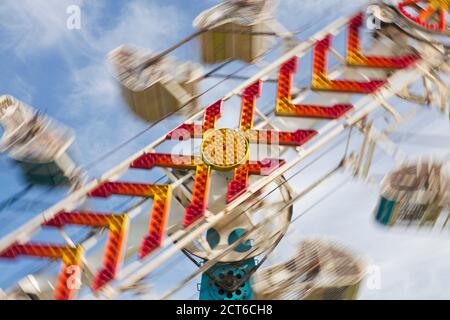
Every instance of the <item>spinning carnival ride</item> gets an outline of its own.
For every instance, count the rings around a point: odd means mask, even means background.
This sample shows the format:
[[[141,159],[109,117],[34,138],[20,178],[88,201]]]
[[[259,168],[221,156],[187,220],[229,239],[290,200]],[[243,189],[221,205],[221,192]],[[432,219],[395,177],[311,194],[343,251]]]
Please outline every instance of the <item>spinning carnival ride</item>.
[[[10,96],[2,96],[0,99],[0,123],[4,130],[0,151],[7,152],[13,159],[19,163],[27,180],[32,184],[40,184],[57,185],[57,184],[74,182],[79,179],[75,164],[67,152],[74,139],[73,135],[69,129],[57,125],[45,116],[33,111],[30,107]]]
[[[350,172],[353,177],[370,183],[370,168],[377,147],[401,164],[407,157],[389,137],[389,133],[424,106],[434,106],[447,117],[449,95],[448,0],[412,1],[380,3],[370,7],[371,16],[365,16],[366,8],[352,16],[339,18],[306,41],[296,41],[296,34],[285,30],[273,17],[273,4],[269,1],[229,0],[203,13],[195,21],[196,33],[159,55],[149,55],[131,47],[121,47],[110,54],[127,104],[136,115],[146,122],[157,123],[172,115],[184,117],[181,124],[99,178],[88,183],[78,182],[67,197],[0,241],[0,258],[15,263],[25,256],[62,262],[62,269],[57,272],[49,266],[18,280],[16,285],[3,290],[4,297],[14,299],[120,298],[130,292],[145,296],[154,271],[169,272],[171,258],[181,253],[195,265],[195,271],[185,277],[167,283],[166,291],[153,298],[169,298],[200,275],[200,299],[354,299],[365,273],[365,262],[350,250],[321,238],[307,239],[300,242],[295,256],[287,262],[268,266],[271,254],[285,237],[295,217],[294,203],[338,171]],[[432,161],[403,168],[385,179],[375,217],[383,225],[393,225],[400,221],[435,221],[448,209],[448,179],[441,165]],[[44,164],[55,162],[67,178],[75,171],[60,162],[69,143],[62,128],[49,131],[47,118],[36,114],[13,98],[7,97],[0,102],[6,149],[16,160]],[[260,70],[215,103],[201,110],[199,83],[233,60],[254,64]],[[325,147],[353,135],[352,130],[362,133],[362,143],[347,144],[344,158],[331,157],[329,171],[302,190],[292,184],[292,178],[307,168],[301,164],[322,152],[333,154]],[[207,73],[193,63],[181,63],[167,56],[194,37],[199,39],[202,64],[221,64]],[[109,213],[103,208],[117,196],[132,199],[126,210]],[[36,240],[36,235],[48,229],[58,229],[65,243]],[[64,229],[73,226],[92,228],[91,232],[80,241],[74,241]],[[304,60],[312,70],[310,83],[302,88],[298,86]],[[166,152],[169,144],[190,143],[190,154]],[[273,62],[261,63],[280,42],[284,49]],[[240,108],[237,128],[227,117],[238,104]],[[153,182],[144,174],[150,170],[161,170],[163,177]],[[389,128],[378,129],[376,119],[381,115],[390,120]],[[261,101],[267,92],[274,95],[267,108]],[[409,108],[408,115],[392,104],[400,101]],[[364,33],[369,18],[380,25]],[[343,40],[346,44],[343,55],[335,44]],[[41,148],[43,141],[57,141],[46,150]],[[42,157],[34,154],[34,149],[46,151]],[[398,178],[402,174],[419,176],[414,178]]]

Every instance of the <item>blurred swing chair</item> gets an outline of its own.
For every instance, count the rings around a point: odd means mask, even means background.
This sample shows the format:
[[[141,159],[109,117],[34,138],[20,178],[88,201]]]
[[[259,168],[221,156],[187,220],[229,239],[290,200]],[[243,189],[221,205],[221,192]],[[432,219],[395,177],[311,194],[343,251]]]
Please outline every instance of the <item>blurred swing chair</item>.
[[[433,227],[436,223],[444,209],[450,205],[450,179],[446,170],[446,166],[442,163],[426,160],[422,160],[413,164],[404,164],[386,176],[382,182],[381,189],[381,195],[375,211],[375,215],[376,221],[385,226],[392,226],[397,225],[404,226]],[[447,224],[449,216],[447,216],[444,226]]]
[[[109,55],[109,61],[114,67],[117,79],[120,82],[123,96],[128,106],[138,117],[147,122],[154,123],[175,112],[183,108],[183,115],[184,114],[198,108],[197,102],[195,98],[199,93],[198,80],[202,75],[202,71],[200,66],[190,62],[182,63],[172,58],[161,56],[153,56],[138,48],[129,46],[122,46],[112,51]],[[187,109],[182,107],[190,105]]]
[[[3,138],[0,141],[0,153],[8,152],[9,156],[19,165],[25,179],[29,184],[34,185],[56,186],[73,184],[79,181],[80,176],[73,160],[69,153],[69,147],[74,143],[74,136],[71,130],[57,124],[46,116],[40,114],[27,105],[11,96],[0,96],[0,124],[4,130]]]
[[[360,286],[365,274],[365,263],[357,256],[343,247],[329,240],[312,238],[301,241],[298,248],[296,256],[287,262],[279,264],[257,271],[254,276],[252,286],[257,300],[347,300],[356,299]]]
[[[270,42],[265,33],[272,31],[269,21],[273,21],[272,17],[274,9],[273,1],[265,0],[228,0],[203,12],[194,20],[193,25],[197,30],[204,30],[200,36],[201,59],[204,64],[214,64],[230,60],[239,60],[248,63],[254,63],[268,48]]]

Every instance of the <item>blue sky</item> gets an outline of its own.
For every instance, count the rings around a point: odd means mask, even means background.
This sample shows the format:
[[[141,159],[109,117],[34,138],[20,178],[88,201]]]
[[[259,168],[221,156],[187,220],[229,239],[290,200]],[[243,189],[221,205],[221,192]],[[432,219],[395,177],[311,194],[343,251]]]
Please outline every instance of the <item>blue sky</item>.
[[[10,94],[26,102],[64,124],[74,129],[77,138],[73,152],[80,166],[88,164],[145,128],[146,124],[129,112],[122,100],[119,90],[105,57],[109,51],[123,44],[135,45],[157,52],[164,49],[193,32],[192,20],[201,11],[219,2],[212,0],[132,0],[126,1],[92,0],[0,0],[0,94]],[[439,297],[450,294],[439,282],[448,283],[448,276],[439,271],[450,266],[446,261],[450,255],[448,239],[432,237],[386,233],[370,224],[370,209],[376,200],[375,191],[355,181],[342,195],[354,194],[361,201],[354,203],[352,197],[338,196],[315,209],[318,213],[309,215],[298,226],[298,230],[307,234],[325,234],[352,243],[360,250],[374,257],[374,261],[384,267],[383,276],[386,284],[381,292],[365,292],[364,298],[388,297]],[[297,30],[303,26],[315,26],[309,31],[305,31],[305,36],[339,16],[340,12],[348,13],[365,1],[346,0],[281,0],[278,17],[288,29]],[[89,169],[90,176],[95,177],[141,148],[168,129],[173,128],[178,122],[169,120],[154,128],[106,160]],[[0,158],[0,200],[19,190],[23,185],[16,167],[3,154]],[[34,207],[31,213],[24,213],[19,216],[13,211],[0,218],[0,236],[43,208]],[[434,276],[438,280],[424,292],[414,293],[408,286],[416,290],[421,288],[421,283],[411,279],[420,276],[422,270],[430,267],[436,263],[439,267]],[[79,5],[81,9],[81,30],[66,29],[67,7],[73,4]],[[195,42],[174,53],[178,58],[184,60],[198,60]],[[220,87],[202,98],[202,105],[207,106],[236,84],[232,83]],[[436,134],[449,135],[448,121],[439,121],[435,129]],[[208,80],[201,84],[206,87],[216,81]],[[336,211],[336,223],[330,215],[332,210]],[[415,153],[418,149],[410,148],[408,152]],[[410,264],[418,266],[407,270]],[[236,69],[239,64],[235,64],[232,69]]]

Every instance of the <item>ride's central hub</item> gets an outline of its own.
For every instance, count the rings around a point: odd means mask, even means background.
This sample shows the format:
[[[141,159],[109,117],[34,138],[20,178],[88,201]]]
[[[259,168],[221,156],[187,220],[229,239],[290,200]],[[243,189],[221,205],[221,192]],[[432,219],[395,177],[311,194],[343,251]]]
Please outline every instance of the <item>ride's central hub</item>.
[[[244,133],[231,129],[223,128],[221,129],[210,129],[204,134],[201,149],[203,161],[215,169],[221,171],[229,171],[234,169],[245,163],[248,159],[249,155],[249,143]]]

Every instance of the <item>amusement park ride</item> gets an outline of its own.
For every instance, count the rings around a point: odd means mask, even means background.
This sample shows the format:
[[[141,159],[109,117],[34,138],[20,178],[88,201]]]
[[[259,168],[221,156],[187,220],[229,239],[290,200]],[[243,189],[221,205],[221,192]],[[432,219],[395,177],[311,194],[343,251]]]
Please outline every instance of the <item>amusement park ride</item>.
[[[355,178],[370,183],[370,167],[377,147],[393,158],[399,167],[383,179],[379,203],[374,214],[376,221],[385,226],[423,227],[447,224],[450,201],[450,179],[445,170],[446,162],[409,159],[388,136],[410,116],[398,110],[395,100],[411,106],[410,113],[426,107],[436,107],[445,117],[449,117],[450,26],[447,22],[450,11],[450,0],[404,0],[379,2],[348,17],[339,18],[307,40],[300,41],[273,18],[274,6],[270,0],[228,0],[202,13],[194,22],[196,33],[161,54],[150,55],[139,49],[123,46],[111,52],[110,57],[127,104],[136,115],[148,123],[159,122],[174,114],[183,118],[179,125],[97,179],[86,183],[82,169],[77,168],[67,151],[75,138],[70,131],[11,96],[0,98],[0,123],[5,129],[0,149],[20,164],[30,184],[71,185],[70,192],[64,199],[0,240],[0,260],[14,264],[27,257],[50,260],[62,266],[56,272],[53,264],[18,281],[15,286],[0,289],[4,299],[118,299],[128,291],[138,291],[141,283],[180,251],[198,268],[195,272],[169,288],[160,298],[169,298],[188,282],[201,275],[200,300],[287,299],[355,299],[365,274],[365,261],[350,250],[320,237],[301,241],[291,260],[269,266],[263,264],[286,234],[293,219],[293,205],[305,194],[289,183],[304,160],[324,151],[325,147],[356,131],[363,141],[332,169],[351,171]],[[182,63],[168,56],[173,50],[194,39],[198,40],[202,65],[222,65],[238,60],[259,68],[258,72],[216,102],[204,108],[198,102],[201,81],[206,78],[201,66],[190,62]],[[108,212],[100,207],[117,196],[128,197],[136,202],[123,212]],[[65,228],[74,226],[93,229],[87,237],[77,244],[64,232]],[[35,236],[47,229],[58,229],[67,243],[35,240]],[[283,51],[272,63],[260,63],[272,48],[273,38],[282,43]],[[309,87],[299,87],[297,81],[305,71],[303,63],[312,70]],[[176,143],[191,145],[190,154],[167,152]],[[374,119],[380,113],[391,122],[388,129],[377,128]],[[144,172],[161,169],[165,178],[150,182]],[[223,125],[227,113],[235,113],[240,105],[238,123]],[[262,95],[273,95],[269,109],[260,102]],[[310,185],[311,189],[327,180],[326,175]],[[270,149],[269,156],[261,156],[260,149]]]

